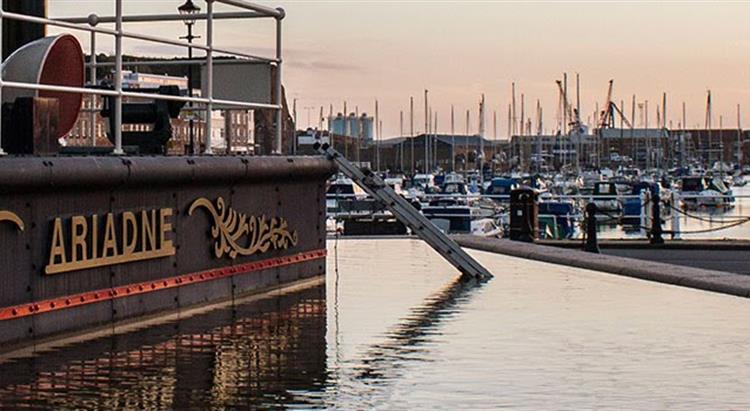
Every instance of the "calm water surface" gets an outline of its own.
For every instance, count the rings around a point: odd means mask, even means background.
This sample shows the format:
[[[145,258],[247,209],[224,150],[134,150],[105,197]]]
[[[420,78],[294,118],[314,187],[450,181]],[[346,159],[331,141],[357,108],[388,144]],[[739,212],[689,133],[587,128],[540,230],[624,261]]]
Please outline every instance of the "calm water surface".
[[[329,272],[326,285],[168,322],[127,333],[112,335],[5,362],[0,367],[0,406],[7,408],[27,407],[48,409],[113,408],[145,409],[308,408],[367,409],[648,409],[725,410],[750,408],[750,307],[747,300],[479,252],[474,253],[497,277],[484,285],[455,281],[455,272],[420,241],[400,240],[342,240],[329,242]]]

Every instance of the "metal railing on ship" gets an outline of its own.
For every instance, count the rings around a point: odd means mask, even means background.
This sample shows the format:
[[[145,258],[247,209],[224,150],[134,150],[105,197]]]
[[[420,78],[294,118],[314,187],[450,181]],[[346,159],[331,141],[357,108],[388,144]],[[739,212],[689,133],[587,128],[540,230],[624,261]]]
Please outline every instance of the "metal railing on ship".
[[[111,64],[96,62],[96,34],[113,36],[115,40],[114,90],[96,88],[74,87],[7,81],[0,76],[0,102],[4,88],[16,88],[114,97],[114,155],[123,155],[122,136],[122,98],[156,99],[189,102],[204,106],[206,112],[210,113],[215,105],[249,109],[271,109],[276,111],[275,152],[280,154],[282,135],[282,84],[281,75],[282,53],[282,21],[285,16],[284,10],[280,8],[275,9],[242,0],[205,0],[207,12],[188,16],[177,14],[123,15],[123,0],[114,0],[115,16],[101,16],[93,14],[86,17],[53,19],[5,11],[0,4],[0,42],[2,42],[2,22],[7,19],[52,26],[91,33],[90,42],[91,60],[89,64],[90,84],[96,83],[97,67]],[[123,38],[205,51],[205,58],[170,62],[170,64],[206,64],[205,96],[195,97],[142,93],[123,90]],[[214,53],[241,58],[257,63],[269,64],[276,67],[274,99],[273,104],[246,101],[228,100],[214,98],[213,77]],[[271,18],[276,20],[276,34],[275,57],[262,57],[235,50],[220,48],[214,45],[214,21],[225,19],[252,19]],[[186,20],[206,20],[205,44],[193,43],[123,30],[123,23],[181,21]],[[203,154],[212,155],[212,121],[205,121],[204,130],[206,142]],[[214,3],[221,3],[242,10],[238,12],[214,12]],[[105,23],[115,23],[115,29],[97,27]],[[143,62],[127,62],[128,65],[147,64]],[[0,155],[5,154],[0,145]],[[0,131],[0,143],[3,136]]]

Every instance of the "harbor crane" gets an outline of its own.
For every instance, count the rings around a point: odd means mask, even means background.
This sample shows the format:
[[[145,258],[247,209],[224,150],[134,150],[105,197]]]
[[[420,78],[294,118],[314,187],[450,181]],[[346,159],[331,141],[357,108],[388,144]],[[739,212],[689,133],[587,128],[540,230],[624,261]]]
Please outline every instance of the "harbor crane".
[[[580,114],[577,108],[573,108],[571,103],[568,101],[568,97],[561,80],[555,80],[562,98],[563,108],[567,117],[572,120],[567,124],[568,128],[565,132],[565,134],[570,133],[568,132],[573,131],[577,134],[583,134],[584,132],[582,123],[580,118]]]
[[[622,111],[612,100],[613,84],[614,80],[610,79],[606,98],[603,111],[601,111],[598,126],[599,129],[610,128],[616,127],[615,120],[616,113],[619,115],[625,125],[629,128],[633,127],[631,123]]]

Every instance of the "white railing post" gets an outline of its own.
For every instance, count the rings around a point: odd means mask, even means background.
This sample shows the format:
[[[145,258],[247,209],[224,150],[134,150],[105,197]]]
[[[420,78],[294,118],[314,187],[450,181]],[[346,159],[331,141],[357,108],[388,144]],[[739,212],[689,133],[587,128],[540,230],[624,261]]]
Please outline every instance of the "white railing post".
[[[646,237],[647,215],[647,203],[649,198],[648,193],[649,195],[649,190],[642,190],[640,193],[640,205],[641,203],[640,212],[640,232],[642,237]]]
[[[90,68],[89,67],[91,86],[96,86],[97,70],[96,62],[97,64],[96,49],[96,32],[92,31],[90,34],[90,47],[91,51]],[[97,117],[96,109],[97,103],[97,96],[91,93],[90,98],[91,104],[90,123],[91,141],[90,143],[92,147],[96,145]],[[89,22],[92,27],[96,25],[95,22]]]
[[[672,191],[672,225],[671,229],[672,233],[672,239],[680,239],[680,213],[676,210],[680,210],[680,194],[676,191]]]
[[[212,144],[212,121],[213,99],[213,0],[206,0],[207,6],[207,18],[206,39],[207,43],[206,56],[206,68],[207,70],[206,91],[208,102],[206,109],[205,137],[206,147],[203,154],[209,155],[213,155]]]
[[[116,0],[116,23],[115,46],[116,57],[115,64],[115,90],[118,94],[115,97],[115,106],[112,112],[112,117],[114,121],[114,134],[115,142],[114,155],[123,155],[124,153],[122,146],[122,101],[123,99],[122,90],[122,21],[123,9],[122,4],[122,0]]]
[[[276,135],[275,154],[282,154],[282,132],[283,126],[282,122],[283,118],[283,108],[282,85],[282,21],[283,15],[276,19],[276,68],[276,85],[275,102],[278,106],[276,117]]]
[[[2,148],[2,130],[1,132],[2,124],[2,111],[1,107],[2,103],[2,88],[3,84],[2,73],[0,69],[0,156],[1,156],[6,154]],[[2,41],[2,29],[3,17],[4,11],[2,7],[2,3],[0,1],[0,60],[3,60],[1,53],[2,53],[1,49]]]

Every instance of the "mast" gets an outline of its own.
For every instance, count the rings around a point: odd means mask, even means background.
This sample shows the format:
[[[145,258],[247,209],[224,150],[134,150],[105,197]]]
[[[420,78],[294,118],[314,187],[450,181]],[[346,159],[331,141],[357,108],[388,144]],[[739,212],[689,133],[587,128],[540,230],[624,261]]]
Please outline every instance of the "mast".
[[[494,160],[496,156],[497,152],[496,153],[497,147],[497,110],[493,110],[493,144],[491,160],[492,162],[493,174],[494,172],[494,167],[495,163]]]
[[[399,125],[400,129],[399,136],[401,138],[400,149],[400,164],[399,168],[400,172],[404,173],[404,163],[403,165],[404,159],[404,114],[403,110],[400,110],[400,118]]]
[[[741,124],[740,120],[741,116],[740,104],[737,104],[737,163],[741,170],[742,166],[742,162],[743,158],[742,154],[741,128]]]
[[[439,167],[437,151],[438,117],[438,111],[435,109],[434,114],[433,140],[432,149],[432,161],[433,167]]]
[[[428,122],[427,126],[428,128],[426,133],[427,141],[425,156],[425,173],[430,173],[432,169],[431,164],[431,149],[432,125],[433,113],[430,106],[428,112]]]
[[[719,115],[719,148],[720,174],[723,180],[724,174],[724,164],[723,129],[723,115]]]
[[[648,133],[649,124],[648,119],[648,100],[644,100],[644,117],[645,123],[644,128],[645,126],[646,148],[646,155],[647,153],[646,162],[646,167],[647,171],[650,167],[651,157],[651,144],[650,139]]]
[[[579,73],[576,73],[576,109],[574,121],[575,123],[576,149],[576,169],[579,174],[581,170],[580,163],[580,158],[582,147],[580,131],[581,131],[580,109],[580,77]]]
[[[512,122],[511,134],[513,135],[517,134],[516,131],[516,123],[517,119],[516,114],[516,97],[515,86],[515,82],[513,82],[512,85],[512,119],[511,124]]]
[[[541,172],[542,154],[542,142],[541,138],[542,130],[542,111],[541,104],[539,99],[537,99],[536,103],[536,129],[537,167],[537,172]]]
[[[681,158],[680,159],[681,163],[680,166],[684,168],[684,161],[686,156],[685,149],[685,145],[686,131],[688,128],[686,118],[686,104],[683,100],[682,105],[682,130],[680,138],[680,150],[681,150],[680,154]]]
[[[667,133],[667,96],[666,92],[663,92],[662,101],[662,108],[661,112],[662,118],[662,123],[660,135],[661,137],[661,133]],[[670,141],[667,139],[666,150],[664,143],[660,142],[659,146],[661,150],[665,153],[668,160],[672,153]],[[659,162],[664,166],[664,162]]]
[[[416,173],[415,154],[415,149],[414,142],[415,138],[414,133],[414,97],[410,95],[410,130],[411,160],[410,158],[411,164],[411,171],[412,177]]]
[[[525,97],[522,92],[521,95],[521,117],[518,124],[521,129],[519,133],[519,134],[523,135],[522,136],[526,134],[525,130],[523,129],[527,128],[523,125],[526,123],[526,115],[525,111],[524,102]]]
[[[343,103],[343,120],[344,124],[343,127],[344,151],[345,155],[344,156],[348,158],[349,153],[348,152],[349,127],[349,119],[347,111],[347,103],[345,100]]]
[[[711,121],[712,117],[711,96],[711,92],[709,89],[707,92],[706,110],[706,114],[705,127],[708,131],[708,154],[707,156],[708,166],[710,166],[711,158],[711,152],[713,144],[712,137],[712,126]]]
[[[356,143],[356,159],[357,163],[361,163],[361,149],[363,133],[363,126],[362,119],[359,114],[358,106],[355,105],[355,120],[357,123],[357,133],[355,141]]]
[[[375,146],[376,168],[377,172],[380,173],[380,147],[378,143],[378,140],[380,136],[380,132],[379,127],[380,123],[379,118],[379,106],[377,98],[375,101],[375,127],[374,134],[373,138]]]
[[[632,151],[632,160],[638,168],[638,161],[637,157],[638,151],[638,143],[634,135],[634,127],[636,120],[636,96],[637,95],[633,94],[632,99],[631,116],[631,120],[630,135]]]
[[[451,124],[450,128],[451,132],[451,171],[455,173],[455,122],[454,107],[455,106],[451,105],[450,124]]]
[[[479,153],[479,180],[481,184],[483,181],[483,174],[484,152],[484,145],[485,123],[485,97],[482,93],[479,108],[479,145],[480,146]]]
[[[378,123],[378,136],[382,136],[382,130],[383,122],[381,119]],[[378,147],[378,169],[380,172],[380,163],[379,144]],[[383,137],[379,137],[380,140]]]
[[[566,137],[569,135],[568,128],[567,107],[568,109],[567,96],[568,91],[567,86],[567,73],[563,73],[563,94],[562,129],[564,130],[563,135],[563,144],[564,148],[563,155],[563,166],[569,159],[567,154],[568,146],[568,141]]]
[[[428,161],[428,141],[429,119],[428,95],[428,91],[426,88],[424,91],[424,117],[425,125],[424,138],[425,136],[424,147],[425,151],[424,153],[425,157],[424,168],[424,173],[427,173]]]
[[[466,129],[465,144],[465,160],[464,167],[465,175],[466,177],[466,173],[468,164],[469,144],[470,120],[470,110],[466,109],[466,121],[465,125]]]

